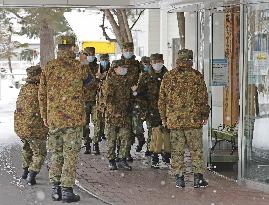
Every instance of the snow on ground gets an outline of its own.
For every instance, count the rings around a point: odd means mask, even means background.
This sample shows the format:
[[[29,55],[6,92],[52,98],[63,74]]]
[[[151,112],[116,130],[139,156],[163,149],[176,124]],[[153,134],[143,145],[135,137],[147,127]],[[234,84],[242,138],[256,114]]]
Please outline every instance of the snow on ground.
[[[19,93],[19,89],[15,88],[15,87],[12,83],[11,76],[8,76],[7,79],[1,79],[1,90],[0,111],[0,143],[3,144],[10,144],[17,143],[20,141],[19,139],[14,132],[13,119],[13,113],[15,109],[16,105],[16,99]]]
[[[266,149],[269,150],[269,119],[267,116],[266,118],[262,118],[258,119],[255,120],[254,129],[253,146],[253,147],[262,149]]]

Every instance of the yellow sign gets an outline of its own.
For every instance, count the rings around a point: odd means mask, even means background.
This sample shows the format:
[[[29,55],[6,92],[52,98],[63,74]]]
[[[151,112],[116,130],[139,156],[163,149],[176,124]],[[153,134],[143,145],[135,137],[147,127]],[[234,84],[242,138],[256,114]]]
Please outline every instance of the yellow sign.
[[[256,58],[258,59],[256,60],[262,61],[263,60],[267,60],[267,55],[264,53],[259,53]]]
[[[96,54],[107,54],[105,53],[111,54],[115,54],[116,50],[116,46],[115,42],[101,41],[85,41],[82,43],[82,47],[83,51],[86,47],[94,47],[95,49]]]

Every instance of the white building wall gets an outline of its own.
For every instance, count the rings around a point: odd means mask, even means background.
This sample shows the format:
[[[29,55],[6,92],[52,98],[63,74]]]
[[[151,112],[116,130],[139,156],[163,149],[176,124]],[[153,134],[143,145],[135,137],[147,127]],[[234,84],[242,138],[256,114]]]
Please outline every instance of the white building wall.
[[[140,18],[133,30],[133,34],[136,36],[135,49],[135,54],[138,56],[145,56],[143,55],[149,56],[153,53],[159,53],[160,51],[160,10],[158,9],[147,9],[149,10],[145,10],[143,14]]]
[[[164,54],[165,50],[167,53],[167,55],[165,55],[165,63],[168,68],[171,69],[173,64],[173,52],[172,48],[173,38],[179,38],[179,34],[178,27],[177,17],[176,13],[168,13],[167,16],[167,27],[166,29],[163,25],[162,27],[163,22],[161,22],[161,30],[164,32],[161,32],[161,50]],[[197,40],[196,27],[196,14],[194,13],[185,13],[185,34],[186,32],[185,41],[185,47],[194,51],[194,59],[196,56],[196,44]],[[161,12],[164,13],[166,12]]]
[[[159,53],[160,51],[160,10],[158,9],[151,9],[153,10],[149,10],[149,17],[148,15],[149,20],[149,24],[148,40],[149,42],[147,56],[149,56],[154,53]]]
[[[148,37],[149,25],[149,10],[145,10],[144,13],[143,13],[133,29],[133,33],[135,36],[134,41],[136,38],[135,45],[135,54],[138,56],[142,56],[147,54],[148,52],[148,47],[149,41]]]
[[[196,61],[197,57],[197,43],[198,39],[197,28],[197,13],[195,12],[187,12],[189,13],[185,13],[185,48],[192,50],[193,50],[194,64],[194,68],[198,68],[196,67],[198,66]]]
[[[167,36],[166,43],[164,43],[167,48],[168,48],[167,53],[167,59],[164,59],[166,63],[166,65],[168,69],[172,69],[172,64],[173,64],[172,60],[173,56],[172,47],[172,39],[175,38],[179,38],[178,26],[176,13],[168,13],[167,26],[167,28],[163,28],[163,29],[167,29]]]
[[[168,36],[168,15],[166,11],[165,10],[161,10],[160,13],[160,53],[162,53],[164,58],[164,63],[167,68],[168,68],[168,50],[167,42]]]

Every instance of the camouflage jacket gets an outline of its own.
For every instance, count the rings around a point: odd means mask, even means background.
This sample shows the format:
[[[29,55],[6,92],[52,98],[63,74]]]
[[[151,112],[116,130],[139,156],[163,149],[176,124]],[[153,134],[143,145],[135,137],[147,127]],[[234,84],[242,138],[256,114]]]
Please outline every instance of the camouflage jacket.
[[[85,97],[85,101],[88,102],[95,102],[96,98],[96,96],[98,88],[99,81],[96,77],[96,73],[98,72],[99,66],[96,62],[97,61],[95,58],[95,61],[91,63],[89,63],[88,69],[88,73],[93,76],[93,80],[90,85],[86,88],[84,89]]]
[[[141,63],[137,60],[135,60],[135,56],[134,56],[130,59],[125,59],[122,55],[122,58],[120,59],[124,60],[126,66],[127,64],[128,68],[128,72],[127,75],[131,84],[131,86],[133,86],[137,85],[139,77],[142,71],[142,67]]]
[[[75,60],[73,54],[65,51],[58,54],[58,58],[49,62],[44,69],[41,74],[40,84],[39,91],[39,100],[41,111],[42,118],[47,120],[49,128],[56,128],[77,127],[85,125],[85,113],[84,88],[83,84],[88,78],[88,74],[85,68],[81,66],[79,61]]]
[[[104,81],[103,90],[105,106],[106,111],[105,112],[106,123],[110,125],[112,125],[120,127],[130,127],[131,121],[130,115],[131,97],[131,88],[132,84],[131,83],[127,77],[127,75],[123,76],[118,75],[113,71],[111,69],[107,76],[107,79]]]
[[[39,107],[38,96],[38,92],[39,82],[33,82],[29,81],[24,85],[22,87],[16,102],[16,109],[14,113],[14,128],[17,135],[22,139],[29,139],[33,138],[40,139],[46,139],[48,131],[48,128],[44,126],[43,120],[42,120]]]
[[[161,84],[159,100],[158,105],[160,114],[162,121],[166,124],[169,129],[197,129],[203,127],[203,120],[207,120],[209,115],[210,109],[208,102],[208,97],[206,85],[204,81],[201,73],[191,68],[182,70],[178,69],[174,69],[166,73]]]
[[[103,75],[101,79],[99,79],[99,83],[97,91],[96,100],[96,108],[99,112],[103,113],[105,112],[105,108],[104,93],[104,83],[106,79],[106,75],[103,71],[102,75]],[[106,72],[109,72],[110,67],[109,67]]]
[[[160,87],[164,74],[168,71],[164,66],[161,73],[156,73],[152,70],[149,71],[142,74],[139,79],[137,91],[137,98],[140,108],[143,112],[145,112],[147,122],[148,121],[149,121],[152,127],[156,127],[162,124],[161,119],[159,114],[158,105]]]

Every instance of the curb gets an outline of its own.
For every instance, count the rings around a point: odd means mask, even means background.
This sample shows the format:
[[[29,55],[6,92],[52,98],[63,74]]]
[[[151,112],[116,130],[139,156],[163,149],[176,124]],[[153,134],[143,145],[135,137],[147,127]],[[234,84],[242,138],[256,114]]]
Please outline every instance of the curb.
[[[75,182],[75,184],[76,186],[83,191],[84,191],[90,195],[106,204],[110,205],[114,205],[112,203],[108,202],[105,200],[101,198],[97,195],[93,193],[81,185],[77,179]]]

